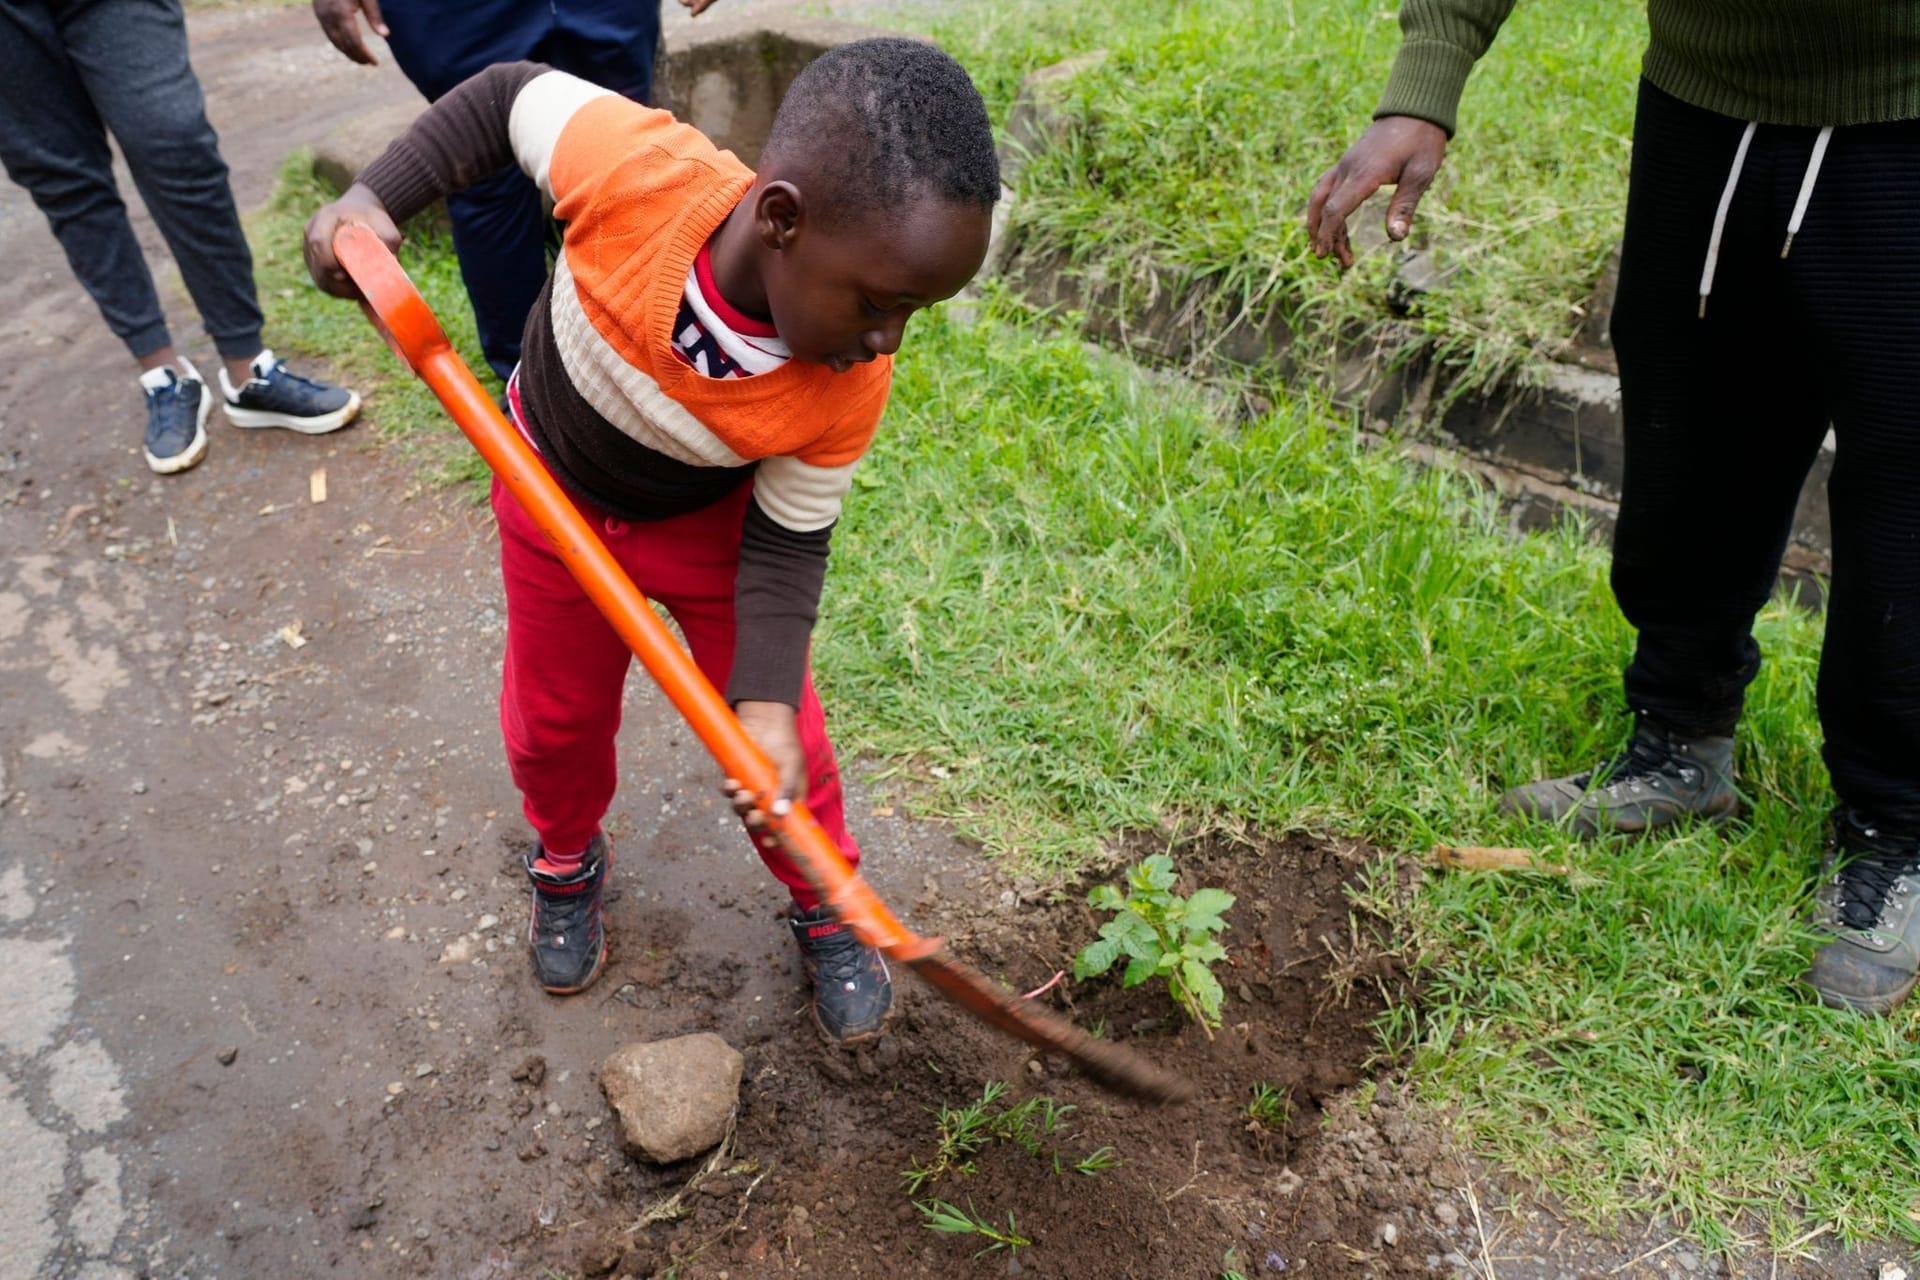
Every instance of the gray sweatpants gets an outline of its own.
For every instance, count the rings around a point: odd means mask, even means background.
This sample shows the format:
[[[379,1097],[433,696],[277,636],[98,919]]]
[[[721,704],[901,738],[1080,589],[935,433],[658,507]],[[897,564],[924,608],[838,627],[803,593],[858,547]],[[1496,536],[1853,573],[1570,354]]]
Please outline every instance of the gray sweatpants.
[[[146,207],[166,240],[209,335],[222,358],[249,358],[261,349],[261,317],[252,276],[252,263],[199,84],[191,69],[181,0],[0,0],[0,159],[11,179],[28,190],[48,220],[79,280],[96,302],[111,329],[138,359],[168,345],[171,339],[152,279],[114,180],[107,131],[119,142]]]

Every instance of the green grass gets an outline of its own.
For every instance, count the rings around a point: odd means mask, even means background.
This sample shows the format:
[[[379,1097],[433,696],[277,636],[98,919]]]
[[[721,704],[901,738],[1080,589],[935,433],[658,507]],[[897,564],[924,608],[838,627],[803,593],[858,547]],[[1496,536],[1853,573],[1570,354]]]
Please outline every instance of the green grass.
[[[1065,144],[1036,154],[1020,179],[1012,233],[1029,250],[1063,253],[1097,285],[1117,286],[1136,311],[1151,297],[1155,265],[1172,271],[1163,280],[1205,329],[1239,313],[1288,315],[1310,335],[1295,354],[1327,356],[1327,335],[1368,330],[1388,319],[1382,299],[1398,251],[1369,251],[1348,279],[1308,255],[1302,223],[1307,192],[1369,121],[1400,38],[1394,7],[1365,0],[1099,0],[1041,7],[1026,0],[981,0],[952,12],[907,11],[968,65],[1002,120],[1022,74],[1061,58],[1101,47],[1108,58],[1073,82],[1064,103],[1072,121]],[[1633,96],[1646,29],[1643,8],[1614,0],[1542,0],[1519,6],[1469,83],[1447,165],[1420,208],[1415,244],[1433,243],[1458,276],[1428,301],[1397,354],[1436,356],[1454,369],[1459,390],[1509,374],[1534,375],[1544,355],[1563,346],[1618,234],[1624,202]]]
[[[1492,797],[1511,782],[1592,763],[1625,739],[1617,676],[1631,639],[1605,588],[1605,553],[1576,531],[1515,539],[1492,499],[1463,480],[1360,445],[1348,427],[1309,402],[1277,393],[1269,417],[1229,427],[1202,390],[1140,371],[994,293],[970,326],[941,311],[915,322],[890,411],[837,534],[815,657],[841,746],[1011,864],[1070,878],[1102,864],[1118,835],[1141,827],[1311,829],[1417,852],[1432,843],[1532,843],[1542,834],[1492,818]],[[1810,946],[1794,923],[1814,868],[1827,789],[1811,702],[1820,620],[1776,602],[1757,625],[1769,661],[1752,691],[1739,762],[1755,814],[1746,826],[1618,848],[1552,848],[1580,877],[1457,876],[1431,880],[1409,905],[1377,886],[1361,893],[1424,957],[1423,1004],[1391,1012],[1382,1039],[1411,1065],[1414,1085],[1484,1153],[1548,1187],[1582,1215],[1663,1211],[1715,1246],[1751,1232],[1778,1248],[1824,1221],[1844,1236],[1920,1236],[1910,1209],[1920,1188],[1920,1014],[1868,1022],[1810,1007],[1793,988]],[[358,380],[384,379],[369,410],[381,433],[444,439],[452,430],[352,309],[295,284],[298,226],[319,195],[294,184],[254,228],[275,341],[321,352]],[[408,261],[445,322],[464,319],[456,278],[438,241]]]
[[[1301,400],[1234,431],[1197,391],[1143,374],[1003,302],[974,328],[931,317],[901,364],[895,403],[835,547],[817,663],[843,744],[912,781],[922,809],[946,816],[995,854],[1068,877],[1083,870],[1123,831],[1152,825],[1310,828],[1418,852],[1432,843],[1534,843],[1542,834],[1492,817],[1492,798],[1511,782],[1582,766],[1611,752],[1629,728],[1617,687],[1630,636],[1605,589],[1605,553],[1575,533],[1514,539],[1491,499],[1460,478],[1362,448],[1347,429]],[[1755,815],[1746,827],[1621,847],[1553,849],[1583,876],[1436,878],[1408,909],[1371,894],[1427,958],[1423,1007],[1397,1009],[1384,1029],[1427,1099],[1454,1113],[1476,1146],[1597,1217],[1626,1210],[1670,1212],[1714,1246],[1752,1232],[1781,1247],[1819,1220],[1847,1235],[1920,1234],[1908,1213],[1920,1186],[1920,1086],[1913,1014],[1871,1023],[1808,1006],[1793,986],[1811,948],[1795,921],[1816,863],[1827,790],[1811,703],[1820,620],[1776,602],[1757,624],[1769,661],[1753,690],[1740,763]]]

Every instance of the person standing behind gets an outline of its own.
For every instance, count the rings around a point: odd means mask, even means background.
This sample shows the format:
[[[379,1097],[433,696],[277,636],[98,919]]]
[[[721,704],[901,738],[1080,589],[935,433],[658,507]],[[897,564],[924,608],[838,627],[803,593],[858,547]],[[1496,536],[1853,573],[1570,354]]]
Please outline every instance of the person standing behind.
[[[1626,464],[1613,549],[1612,590],[1638,641],[1623,683],[1636,726],[1623,752],[1595,769],[1515,787],[1501,798],[1504,812],[1561,823],[1584,837],[1647,832],[1687,820],[1726,821],[1738,812],[1732,736],[1761,657],[1750,624],[1774,586],[1800,489],[1831,424],[1837,446],[1830,478],[1834,565],[1817,694],[1826,761],[1839,802],[1813,923],[1829,939],[1816,951],[1804,980],[1827,1005],[1887,1014],[1908,998],[1920,973],[1920,357],[1920,43],[1920,5],[1861,0],[1716,6],[1649,0],[1650,36],[1639,91],[1613,338],[1620,369]],[[1512,0],[1403,0],[1403,42],[1373,124],[1312,189],[1306,221],[1315,253],[1352,264],[1345,219],[1379,186],[1397,185],[1385,217],[1390,238],[1402,239],[1445,154],[1463,85],[1512,8]]]
[[[0,160],[11,180],[26,189],[47,219],[80,282],[139,364],[147,408],[143,455],[154,473],[171,474],[196,466],[208,452],[209,386],[175,347],[149,270],[114,179],[108,132],[119,141],[134,181],[169,248],[220,358],[219,379],[226,416],[235,427],[283,427],[309,435],[346,426],[361,406],[357,394],[295,374],[264,345],[251,257],[199,85],[190,66],[184,16],[179,0],[0,0]]]
[[[553,0],[535,5],[512,0],[345,0],[311,0],[314,13],[333,46],[350,59],[365,66],[378,63],[363,37],[359,18],[385,40],[401,70],[430,103],[492,64],[525,60],[543,63],[645,104],[649,100],[660,33],[659,0]],[[548,223],[539,192],[525,175],[510,165],[447,197],[455,250],[475,317],[483,356],[504,385],[519,360],[523,326],[548,273]],[[714,0],[680,0],[696,16]]]

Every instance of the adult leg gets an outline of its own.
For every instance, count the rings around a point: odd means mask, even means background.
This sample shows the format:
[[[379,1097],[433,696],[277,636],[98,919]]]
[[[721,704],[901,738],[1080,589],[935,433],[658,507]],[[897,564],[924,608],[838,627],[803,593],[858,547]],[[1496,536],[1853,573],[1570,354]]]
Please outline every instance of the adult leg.
[[[108,325],[137,359],[171,349],[166,322],[151,276],[115,182],[105,126],[70,55],[53,9],[41,0],[0,0],[0,157],[10,178],[30,193],[65,252],[75,275],[96,303]]]
[[[65,43],[86,89],[125,155],[137,188],[170,250],[217,352],[238,369],[262,350],[261,317],[253,280],[251,255],[232,196],[228,170],[205,112],[204,96],[190,66],[184,16],[179,0],[86,0],[66,7],[62,24]]]
[[[447,200],[454,244],[486,362],[504,382],[518,362],[525,323],[547,275],[547,222],[537,188],[519,169],[509,166],[476,182]],[[535,50],[551,29],[553,16],[547,4],[530,5],[507,0],[394,0],[382,8],[390,29],[389,48],[404,73],[431,102],[488,65],[538,57]]]
[[[1700,313],[1699,285],[1718,203],[1744,129],[1743,123],[1691,107],[1643,83],[1637,118],[1620,285],[1612,327],[1621,370],[1626,471],[1614,545],[1612,584],[1622,612],[1638,631],[1637,648],[1624,680],[1630,706],[1683,736],[1730,735],[1761,657],[1750,624],[1774,587],[1797,496],[1827,428],[1817,360],[1786,290],[1778,251],[1785,224],[1772,216],[1781,182],[1796,182],[1801,171],[1778,153],[1776,131],[1761,130],[1750,150],[1726,222],[1705,315]]]
[[[655,59],[660,37],[660,12],[658,0],[554,0],[552,26],[535,51],[535,58],[643,103],[651,100]]]
[[[1839,800],[1886,829],[1920,841],[1920,354],[1920,314],[1912,302],[1920,283],[1920,232],[1911,213],[1920,197],[1920,121],[1837,129],[1787,264],[1795,309],[1811,318],[1815,350],[1833,408],[1836,454],[1828,488],[1833,530],[1833,568],[1818,693],[1827,762]]]

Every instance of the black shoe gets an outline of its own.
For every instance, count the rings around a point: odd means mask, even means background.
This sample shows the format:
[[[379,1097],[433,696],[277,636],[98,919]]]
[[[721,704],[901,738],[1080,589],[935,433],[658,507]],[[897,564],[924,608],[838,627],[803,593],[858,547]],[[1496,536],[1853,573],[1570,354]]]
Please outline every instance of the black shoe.
[[[1834,845],[1826,861],[1827,882],[1815,893],[1813,926],[1835,939],[1818,949],[1803,979],[1827,1006],[1888,1015],[1909,997],[1920,971],[1920,834],[1896,838],[1856,811],[1841,807],[1834,816]]]
[[[209,441],[205,426],[211,405],[211,392],[198,376],[183,377],[167,367],[144,374],[141,381],[146,398],[147,416],[143,448],[145,459],[152,472],[169,475],[195,467],[207,454]]]
[[[823,907],[790,917],[789,921],[814,988],[813,1011],[816,1022],[827,1039],[846,1046],[877,1037],[891,1008],[891,982],[885,963],[878,952],[860,942],[853,932]]]
[[[1498,808],[1505,814],[1563,823],[1576,835],[1638,834],[1694,818],[1718,823],[1736,816],[1741,801],[1733,783],[1732,736],[1689,737],[1666,729],[1649,717],[1641,716],[1626,750],[1614,759],[1582,773],[1525,784],[1502,795]]]
[[[253,361],[253,376],[237,389],[228,381],[224,367],[220,371],[226,415],[236,428],[282,427],[306,434],[322,434],[343,427],[357,415],[361,402],[356,392],[295,374],[269,350],[263,350]]]
[[[604,835],[595,835],[578,870],[565,874],[556,873],[543,862],[544,850],[537,841],[526,857],[524,867],[533,887],[529,942],[536,977],[543,989],[552,994],[573,994],[586,989],[600,974],[607,952],[601,916],[603,887],[613,851]]]

